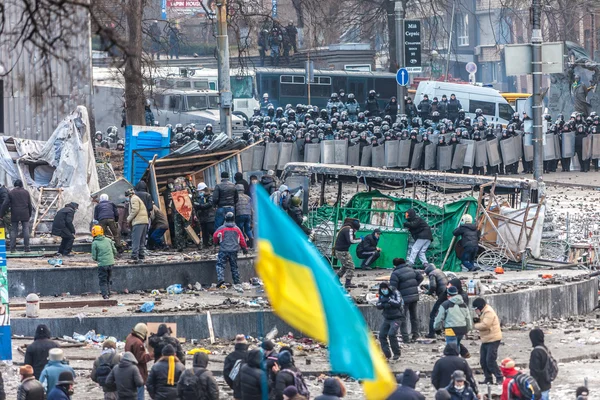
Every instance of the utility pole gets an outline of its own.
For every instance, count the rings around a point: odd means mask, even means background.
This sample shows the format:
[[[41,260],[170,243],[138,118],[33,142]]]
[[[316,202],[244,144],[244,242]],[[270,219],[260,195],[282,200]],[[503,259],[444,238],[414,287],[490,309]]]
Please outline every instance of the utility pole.
[[[533,165],[533,176],[535,180],[541,181],[543,172],[543,141],[542,118],[542,44],[541,17],[541,0],[532,0],[531,14],[532,34],[531,38],[532,60],[533,103],[532,107],[533,121]]]
[[[446,70],[444,82],[448,82],[449,68],[450,59],[452,44],[452,39],[454,27],[455,10],[456,4],[456,0],[453,3],[451,15],[451,23],[449,33],[448,46],[446,63],[446,67],[445,72]]]
[[[217,0],[217,37],[218,59],[218,84],[220,95],[220,123],[221,131],[231,138],[232,134],[232,130],[231,109],[233,100],[230,81],[229,52],[229,48],[227,30],[227,11],[226,0]]]
[[[406,0],[395,0],[395,5],[394,9],[395,17],[396,53],[399,68],[404,68],[405,61],[404,46],[405,42],[404,33],[405,5]],[[397,101],[399,105],[399,114],[406,114],[405,99],[407,86],[397,85]]]

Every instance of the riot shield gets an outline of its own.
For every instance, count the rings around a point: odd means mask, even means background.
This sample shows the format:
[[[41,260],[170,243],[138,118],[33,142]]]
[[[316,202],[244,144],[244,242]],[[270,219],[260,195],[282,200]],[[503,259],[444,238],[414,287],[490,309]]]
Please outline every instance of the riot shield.
[[[360,165],[360,158],[359,160],[360,152],[360,147],[357,143],[356,145],[350,146],[349,145],[348,150],[347,165],[352,166],[356,166]]]
[[[422,157],[423,159],[423,150],[424,144],[425,143],[422,142],[415,144],[413,151],[412,158],[411,156],[410,168],[414,170],[416,170],[420,168]]]
[[[297,151],[296,151],[299,156],[299,157],[298,161],[303,160],[304,160],[304,151],[305,139],[303,138],[299,139],[297,139],[295,143],[296,143]]]
[[[488,141],[486,139],[486,145],[488,160],[488,164],[493,167],[499,165],[502,161],[500,155],[498,140],[498,138]]]
[[[554,134],[553,136],[554,146],[554,152],[556,159],[560,159],[561,157],[562,152],[561,147],[560,138],[558,134]]]
[[[517,152],[515,148],[515,138],[518,142],[519,138],[517,137],[511,137],[504,140],[500,140],[499,144],[502,155],[502,160],[505,165],[509,165],[518,162],[519,158],[517,156]]]
[[[320,141],[321,151],[321,163],[326,164],[334,164],[335,162],[335,144],[333,140],[325,140],[321,142]]]
[[[294,143],[282,142],[283,143],[279,143],[279,155],[277,165],[277,169],[279,170],[283,170],[284,166],[289,162],[291,162],[292,154],[292,147],[294,146],[295,147]]]
[[[575,132],[563,132],[562,135],[562,158],[570,158],[574,156],[575,152]]]
[[[600,134],[592,134],[592,159],[600,159]]]
[[[435,169],[436,165],[436,151],[437,145],[438,144],[432,143],[426,146],[425,145],[424,156],[425,157],[424,168],[426,170],[430,170]]]
[[[399,141],[397,140],[384,141],[384,146],[385,166],[389,168],[394,168],[398,166],[398,161]]]
[[[477,167],[482,167],[487,166],[487,148],[486,141],[476,141],[475,144],[475,161],[474,166]]]
[[[399,140],[398,157],[398,161],[397,166],[401,168],[408,168],[410,164],[410,156],[411,140]]]
[[[244,151],[240,154],[241,161],[242,171],[246,172],[252,170],[252,165],[254,152],[254,148],[251,148]]]
[[[591,158],[592,154],[592,139],[591,135],[587,135],[586,137],[582,139],[582,158],[583,160],[587,160]]]
[[[517,132],[517,136],[513,136],[513,142],[514,144],[517,157],[517,161],[519,161],[523,156],[523,132]]]
[[[319,163],[321,158],[320,154],[320,150],[321,150],[320,144],[309,143],[304,145],[304,162],[311,163]]]
[[[437,169],[440,171],[446,171],[452,168],[452,160],[453,150],[452,146],[438,146],[437,151]]]
[[[464,161],[462,165],[464,167],[472,168],[474,164],[475,156],[475,140],[461,139],[461,144],[466,144],[466,150],[464,158]]]
[[[371,166],[372,152],[372,145],[367,146],[363,147],[362,152],[360,163],[361,166]]]
[[[557,158],[555,150],[555,146],[554,141],[553,134],[545,134],[545,142],[543,146],[543,151],[544,155],[543,160],[546,161],[553,160]]]
[[[263,165],[263,170],[275,170],[277,167],[279,156],[279,143],[267,143],[265,151],[265,155]]]
[[[372,147],[372,156],[371,161],[372,167],[382,168],[385,164],[385,148],[383,145],[379,145],[375,147]]]
[[[577,156],[572,156],[574,157],[571,157],[570,167],[570,171],[581,171],[581,165]]]
[[[460,170],[463,168],[468,147],[468,143],[458,143],[454,148],[454,153],[452,157],[452,164],[451,166],[453,170]]]
[[[253,147],[254,152],[252,162],[252,166],[251,170],[255,171],[259,171],[263,169],[263,164],[265,153],[266,147],[261,145],[258,145]]]
[[[529,162],[533,160],[533,155],[532,134],[530,133],[523,133],[522,139],[523,149],[523,159],[527,162]]]
[[[298,144],[297,143],[291,143],[293,144],[291,152],[291,162],[298,162],[304,159],[301,157]]]
[[[334,163],[337,164],[347,165],[347,156],[348,144],[346,140],[334,140]]]

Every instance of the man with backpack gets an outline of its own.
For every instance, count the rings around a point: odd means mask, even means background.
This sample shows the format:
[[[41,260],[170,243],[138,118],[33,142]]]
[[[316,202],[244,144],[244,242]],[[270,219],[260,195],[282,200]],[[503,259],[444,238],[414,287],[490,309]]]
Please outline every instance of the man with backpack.
[[[404,306],[404,302],[399,292],[395,289],[390,287],[386,281],[379,284],[379,299],[376,305],[378,310],[382,310],[382,314],[384,319],[380,328],[379,335],[379,339],[383,353],[388,361],[391,357],[394,361],[400,358],[401,352],[397,337],[397,333],[401,324],[405,321]]]
[[[403,258],[394,258],[393,263],[394,269],[390,277],[390,287],[395,290],[398,290],[404,302],[404,311],[405,317],[401,324],[400,329],[402,334],[403,340],[405,344],[409,342],[409,336],[406,320],[410,314],[410,320],[412,336],[412,342],[416,341],[419,335],[419,322],[417,309],[417,305],[419,298],[419,286],[424,279],[422,274],[407,264]]]
[[[248,344],[244,334],[238,334],[235,339],[235,346],[233,352],[226,356],[224,363],[223,376],[227,384],[233,391],[233,396],[235,400],[240,400],[242,397],[241,389],[239,382],[238,376],[241,370],[242,364],[246,363],[246,359],[248,354]],[[237,380],[238,384],[235,384]]]
[[[219,400],[219,392],[218,385],[211,372],[207,370],[209,359],[208,354],[200,352],[194,355],[193,368],[185,370],[182,374],[177,385],[178,397],[181,400]]]
[[[120,357],[116,352],[116,341],[110,338],[105,340],[102,346],[102,353],[94,362],[91,374],[91,380],[99,384],[102,388],[104,392],[104,400],[116,400],[117,398],[116,386],[112,385],[107,385],[107,378],[114,367],[120,363]]]
[[[176,338],[171,336],[171,331],[169,327],[165,324],[160,324],[157,330],[156,334],[152,334],[148,340],[148,344],[153,348],[154,354],[154,362],[156,363],[162,356],[162,350],[165,346],[169,344],[174,347],[176,351],[176,355],[180,362],[185,365],[185,354],[180,343]]]
[[[346,275],[345,284],[346,289],[356,288],[356,285],[352,284],[352,280],[354,276],[355,265],[349,252],[350,245],[359,243],[362,241],[356,238],[355,234],[360,228],[360,222],[355,219],[347,218],[337,234],[334,246],[334,255],[341,262],[341,267],[337,274],[338,278],[340,279]]]
[[[275,400],[284,400],[283,393],[288,386],[295,386],[300,396],[303,396],[308,399],[310,395],[301,372],[294,364],[292,354],[288,351],[284,350],[279,353],[276,370],[278,369],[277,375],[275,379]]]
[[[512,359],[508,358],[502,361],[500,369],[504,377],[501,400],[512,400],[516,399],[521,400],[538,400],[542,399],[540,387],[536,381],[532,376],[519,372],[515,367],[515,363]]]
[[[462,297],[458,292],[457,288],[450,285],[447,289],[447,299],[440,307],[434,323],[434,329],[437,330],[445,329],[446,343],[456,343],[459,349],[462,338],[473,328],[473,321],[469,310]]]
[[[541,391],[541,400],[549,400],[549,393],[551,386],[551,382],[555,379],[558,372],[557,363],[552,357],[544,342],[544,334],[542,330],[538,328],[536,328],[530,331],[529,335],[533,348],[531,353],[529,362],[530,374],[537,382]]]

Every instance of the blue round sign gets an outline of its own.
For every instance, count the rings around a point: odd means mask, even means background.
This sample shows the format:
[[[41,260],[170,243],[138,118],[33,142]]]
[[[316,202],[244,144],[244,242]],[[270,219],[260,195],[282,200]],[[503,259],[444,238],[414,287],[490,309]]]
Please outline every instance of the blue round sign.
[[[407,86],[409,82],[409,74],[407,69],[405,68],[400,68],[397,72],[396,76],[396,80],[399,86]]]

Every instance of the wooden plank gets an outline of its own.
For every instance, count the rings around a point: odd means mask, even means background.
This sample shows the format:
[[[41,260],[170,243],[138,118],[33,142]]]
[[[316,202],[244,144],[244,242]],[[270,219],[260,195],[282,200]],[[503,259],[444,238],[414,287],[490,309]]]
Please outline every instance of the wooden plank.
[[[193,229],[189,224],[186,228],[185,226],[185,230],[189,237],[193,240],[196,245],[199,245],[201,242],[200,238],[197,235]]]
[[[194,155],[178,157],[162,158],[156,161],[157,164],[161,164],[171,162],[176,163],[181,161],[190,160],[194,160],[211,157],[230,154],[236,150],[228,150],[230,151],[225,151],[213,153],[210,153]]]
[[[207,311],[207,323],[209,331],[210,343],[213,344],[215,343],[215,337],[213,324],[211,315],[210,311]]]
[[[70,308],[93,307],[101,307],[118,306],[118,300],[106,299],[108,300],[100,299],[94,300],[85,300],[63,301],[39,302],[40,309],[57,309]],[[12,303],[8,303],[10,308],[25,308],[27,303]]]
[[[196,162],[183,164],[171,165],[157,166],[156,165],[155,170],[169,170],[187,167],[191,167],[210,164],[214,162],[213,160],[209,160],[209,161]]]

